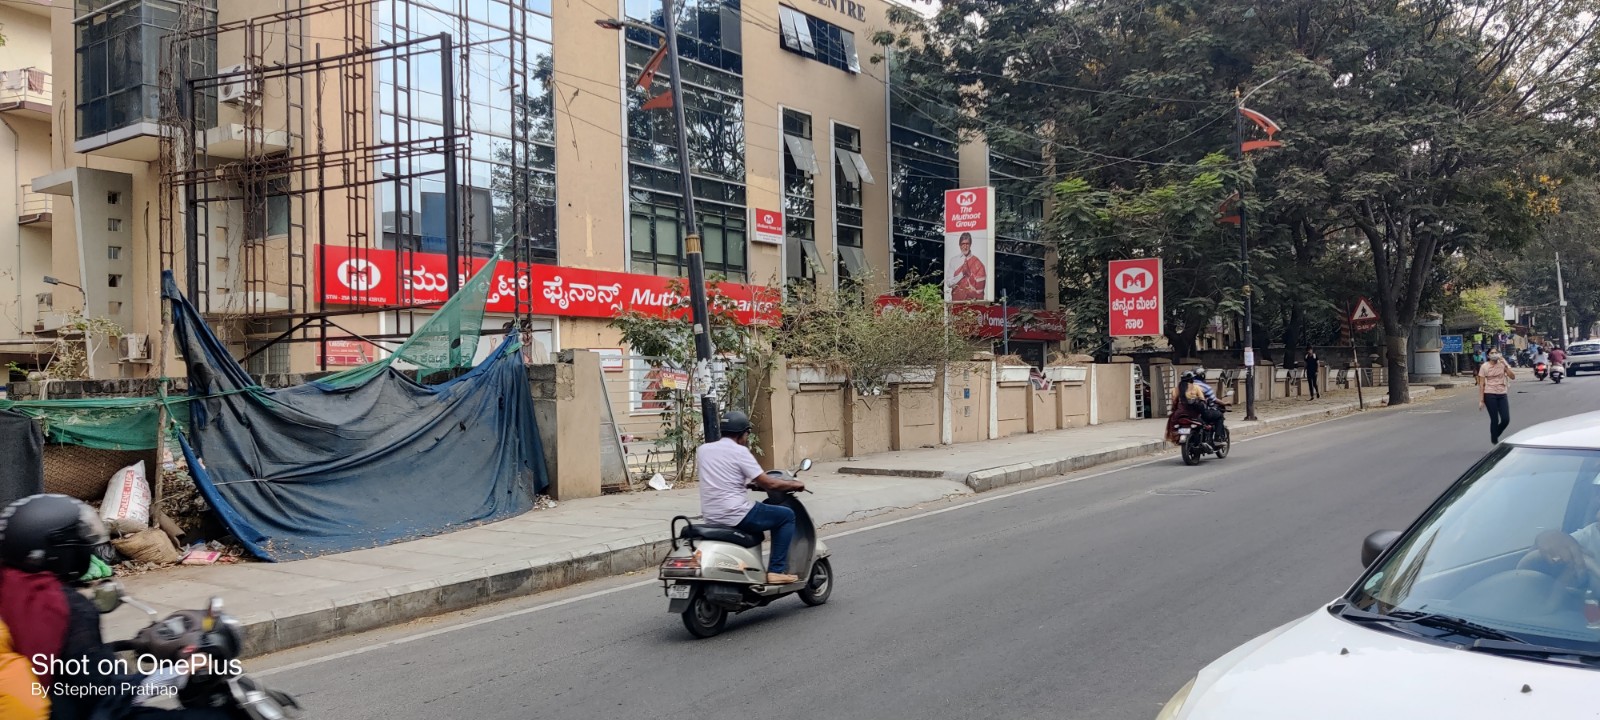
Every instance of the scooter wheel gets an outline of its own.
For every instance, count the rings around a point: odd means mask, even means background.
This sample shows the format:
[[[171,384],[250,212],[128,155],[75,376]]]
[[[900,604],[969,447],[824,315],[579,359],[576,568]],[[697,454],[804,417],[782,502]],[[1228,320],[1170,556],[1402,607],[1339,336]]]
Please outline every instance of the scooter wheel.
[[[697,592],[682,614],[684,626],[695,637],[704,639],[716,636],[725,628],[728,616],[727,610],[709,601],[702,593]]]
[[[834,583],[834,578],[831,568],[831,562],[826,558],[821,558],[814,563],[805,589],[798,592],[800,599],[809,606],[818,606],[826,603],[831,595]]]

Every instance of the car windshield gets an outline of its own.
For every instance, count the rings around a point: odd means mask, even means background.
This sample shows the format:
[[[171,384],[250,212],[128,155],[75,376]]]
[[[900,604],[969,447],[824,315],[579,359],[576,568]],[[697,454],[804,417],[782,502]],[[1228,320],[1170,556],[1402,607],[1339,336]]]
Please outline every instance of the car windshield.
[[[1571,345],[1569,354],[1576,355],[1600,354],[1600,343],[1580,343]]]
[[[1502,446],[1453,487],[1411,532],[1402,537],[1383,561],[1372,568],[1348,598],[1355,607],[1368,612],[1417,619],[1431,626],[1428,636],[1450,635],[1453,642],[1514,641],[1582,652],[1600,651],[1600,528],[1600,451]]]

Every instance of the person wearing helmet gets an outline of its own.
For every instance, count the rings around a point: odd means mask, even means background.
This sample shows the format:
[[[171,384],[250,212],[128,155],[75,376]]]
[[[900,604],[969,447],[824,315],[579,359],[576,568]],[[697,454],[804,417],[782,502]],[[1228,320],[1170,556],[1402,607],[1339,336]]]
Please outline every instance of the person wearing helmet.
[[[1197,379],[1195,372],[1188,371],[1183,373],[1174,394],[1167,425],[1166,439],[1174,444],[1178,444],[1178,429],[1183,419],[1200,420],[1201,410],[1207,403],[1205,393],[1202,389],[1203,382]]]
[[[106,672],[122,666],[102,639],[98,611],[89,599],[74,589],[88,572],[95,550],[108,542],[107,532],[91,507],[66,495],[39,494],[17,500],[0,511],[0,618],[11,637],[10,649],[27,660],[40,685],[48,691],[50,719],[127,720],[137,718],[180,720],[223,720],[238,717],[228,711],[207,709],[164,710],[134,707],[132,689],[142,681],[142,676]]]
[[[787,556],[795,529],[796,517],[790,508],[753,502],[746,493],[749,488],[780,492],[805,490],[803,483],[767,475],[748,448],[751,423],[747,413],[732,410],[721,418],[721,439],[700,445],[696,457],[702,517],[709,523],[733,527],[759,536],[772,531],[772,543],[767,578],[768,584],[786,584],[798,582],[799,577],[787,573]]]

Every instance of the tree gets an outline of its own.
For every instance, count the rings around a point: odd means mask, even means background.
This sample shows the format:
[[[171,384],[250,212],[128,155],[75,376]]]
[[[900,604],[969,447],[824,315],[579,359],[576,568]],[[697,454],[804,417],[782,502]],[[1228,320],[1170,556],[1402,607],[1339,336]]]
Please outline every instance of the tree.
[[[1579,339],[1591,338],[1595,323],[1600,320],[1600,246],[1594,242],[1595,228],[1600,227],[1600,183],[1591,177],[1579,177],[1564,182],[1553,196],[1554,204],[1539,226],[1539,242],[1533,243],[1525,253],[1497,257],[1494,266],[1500,268],[1500,279],[1506,283],[1508,299],[1525,308],[1553,308],[1540,314],[1553,320],[1557,318],[1558,291],[1555,270],[1555,254],[1559,252],[1568,305],[1568,313],[1571,330]]]
[[[1527,198],[1536,181],[1531,162],[1545,153],[1574,147],[1581,132],[1594,125],[1600,98],[1600,19],[1589,0],[1504,0],[1488,4],[1463,0],[1290,0],[1273,4],[1242,0],[1088,0],[1066,4],[1037,0],[946,0],[933,18],[924,21],[910,12],[895,12],[896,31],[877,35],[919,79],[908,91],[961,109],[966,131],[986,135],[997,126],[1037,128],[1061,176],[1082,175],[1093,187],[1153,191],[1163,182],[1147,166],[1191,166],[1227,144],[1233,90],[1256,90],[1249,102],[1281,120],[1283,148],[1248,158],[1253,170],[1252,281],[1261,323],[1281,324],[1290,346],[1312,315],[1324,314],[1350,299],[1332,295],[1315,272],[1331,251],[1368,263],[1369,289],[1383,318],[1392,403],[1407,402],[1406,343],[1414,321],[1440,286],[1440,260],[1521,246],[1534,236],[1539,211]],[[1365,247],[1352,255],[1352,234]]]

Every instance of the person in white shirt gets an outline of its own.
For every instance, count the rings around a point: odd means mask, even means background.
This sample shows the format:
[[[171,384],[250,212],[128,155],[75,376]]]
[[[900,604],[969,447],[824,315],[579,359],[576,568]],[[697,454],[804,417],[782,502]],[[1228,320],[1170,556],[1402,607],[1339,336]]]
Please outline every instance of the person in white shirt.
[[[700,445],[696,456],[702,516],[708,523],[727,526],[759,536],[770,530],[772,543],[767,576],[768,584],[787,584],[798,582],[799,577],[787,573],[787,557],[794,533],[796,520],[794,512],[786,507],[753,502],[746,492],[751,487],[765,491],[801,491],[806,488],[802,482],[767,475],[748,448],[750,421],[745,412],[729,411],[721,420],[721,439]]]
[[[1534,548],[1518,564],[1519,568],[1537,569],[1554,577],[1568,587],[1577,590],[1591,590],[1600,595],[1600,512],[1596,512],[1595,521],[1570,534],[1555,530],[1545,531],[1537,537]]]

